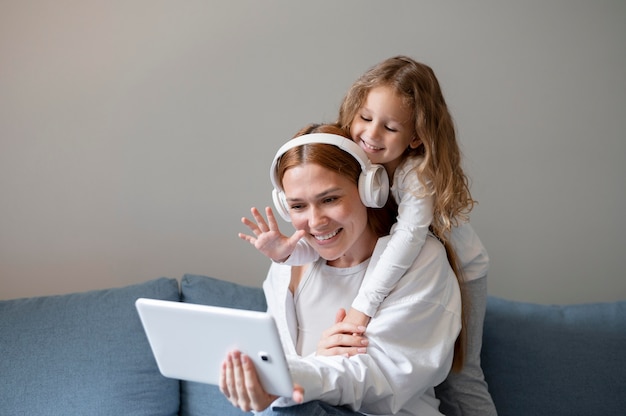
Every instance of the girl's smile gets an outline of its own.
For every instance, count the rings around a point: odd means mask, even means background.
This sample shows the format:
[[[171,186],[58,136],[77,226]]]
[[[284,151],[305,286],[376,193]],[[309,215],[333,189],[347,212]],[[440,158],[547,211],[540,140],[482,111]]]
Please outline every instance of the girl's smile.
[[[408,147],[417,148],[421,143],[415,133],[412,109],[406,105],[402,97],[396,93],[392,87],[384,85],[372,88],[369,92],[365,101],[354,117],[351,124],[350,133],[353,139],[366,153],[373,163],[383,164],[391,176],[399,164],[405,151]]]

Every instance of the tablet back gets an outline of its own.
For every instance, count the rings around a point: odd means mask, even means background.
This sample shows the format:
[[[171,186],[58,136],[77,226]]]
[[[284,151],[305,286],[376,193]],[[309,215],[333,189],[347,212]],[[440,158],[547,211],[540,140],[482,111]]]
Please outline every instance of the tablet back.
[[[253,361],[261,382],[267,392],[284,397],[291,397],[293,386],[275,322],[269,313],[151,299],[141,298],[136,301],[136,307],[160,371],[166,377],[211,384],[219,385],[220,370],[227,353],[236,349],[249,356]]]

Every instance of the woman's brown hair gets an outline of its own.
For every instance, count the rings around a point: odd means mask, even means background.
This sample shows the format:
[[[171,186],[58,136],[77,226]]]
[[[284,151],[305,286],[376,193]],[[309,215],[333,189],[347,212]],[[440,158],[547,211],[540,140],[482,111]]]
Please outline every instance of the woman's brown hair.
[[[333,145],[320,143],[309,143],[286,151],[280,158],[277,164],[277,177],[280,183],[287,169],[307,163],[314,163],[345,176],[358,186],[358,179],[361,173],[361,164],[350,154]],[[368,225],[378,237],[388,235],[397,215],[397,206],[391,197],[384,208],[368,208]],[[310,124],[303,128],[295,134],[294,138],[307,134],[318,133],[324,133],[337,135],[349,138],[348,133],[336,124]]]

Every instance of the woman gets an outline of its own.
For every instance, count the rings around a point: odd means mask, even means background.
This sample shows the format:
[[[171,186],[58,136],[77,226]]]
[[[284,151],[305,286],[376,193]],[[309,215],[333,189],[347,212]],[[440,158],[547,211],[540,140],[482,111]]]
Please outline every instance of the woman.
[[[461,303],[458,285],[446,257],[445,248],[430,235],[419,255],[369,323],[366,337],[363,328],[341,321],[364,280],[368,265],[377,261],[388,240],[383,234],[387,233],[394,218],[385,216],[385,210],[369,208],[365,197],[372,189],[358,189],[367,186],[381,186],[358,179],[369,163],[361,149],[348,139],[342,130],[332,125],[304,128],[293,146],[283,146],[276,156],[272,176],[276,190],[281,193],[297,235],[302,236],[320,257],[315,261],[299,267],[274,262],[263,285],[269,310],[276,320],[295,384],[292,398],[278,398],[264,393],[249,358],[235,351],[229,355],[224,364],[220,388],[232,404],[244,410],[265,410],[263,414],[370,414],[440,415],[433,388],[444,380],[451,367],[454,345],[461,326]],[[272,211],[267,209],[267,222],[253,209],[254,221],[244,220],[255,236],[241,236],[254,245],[267,234],[278,230]]]

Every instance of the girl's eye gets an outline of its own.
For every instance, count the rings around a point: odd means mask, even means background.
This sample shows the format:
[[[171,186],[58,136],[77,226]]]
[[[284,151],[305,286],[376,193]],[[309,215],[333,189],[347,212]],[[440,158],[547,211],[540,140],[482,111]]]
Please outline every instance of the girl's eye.
[[[397,132],[398,130],[392,127],[386,126],[385,127],[386,129],[391,132]]]
[[[369,122],[373,120],[369,117],[367,117],[363,115],[361,115],[360,118],[364,121]]]

